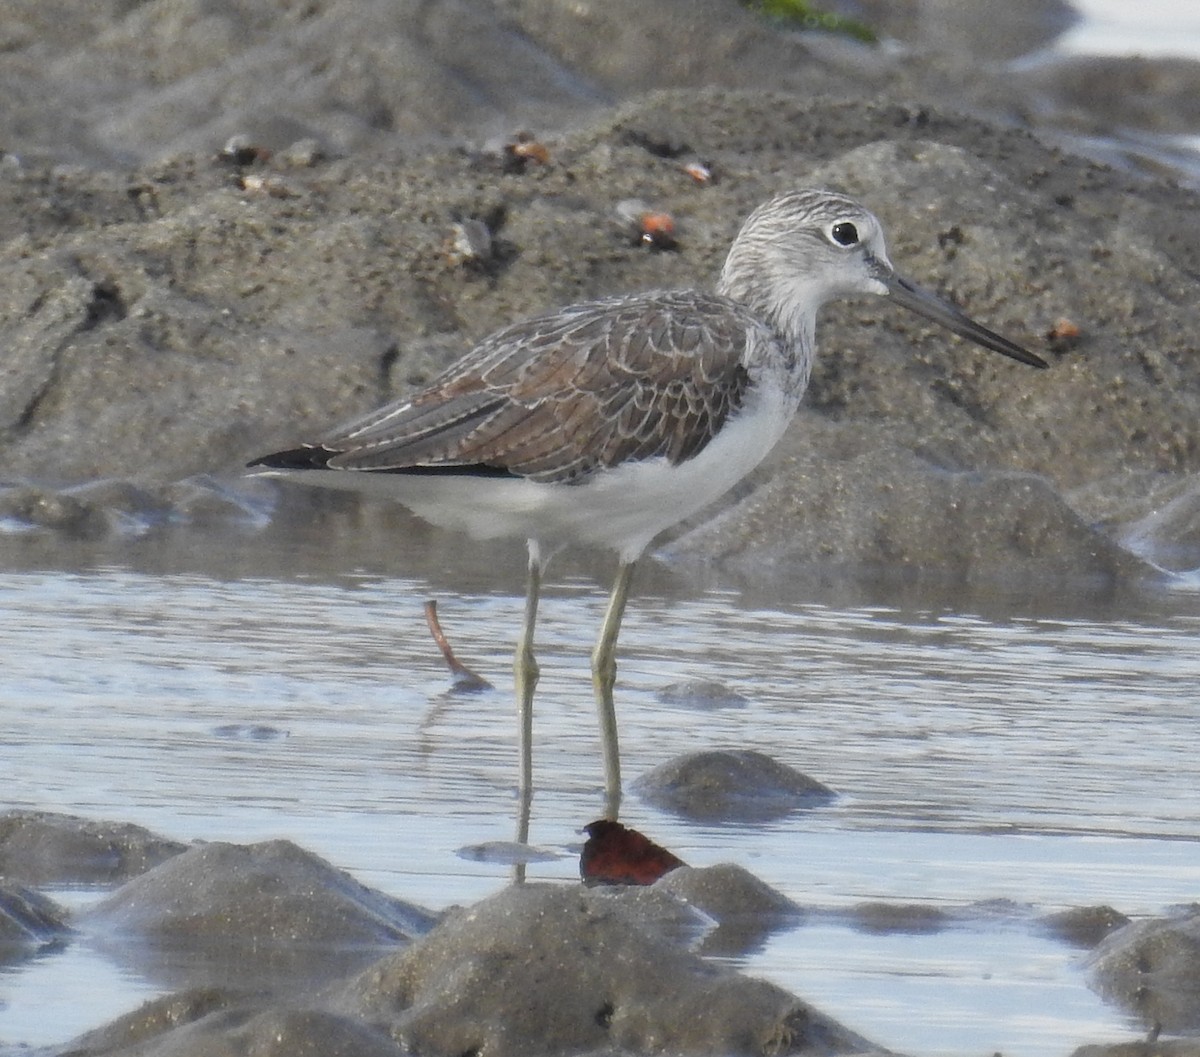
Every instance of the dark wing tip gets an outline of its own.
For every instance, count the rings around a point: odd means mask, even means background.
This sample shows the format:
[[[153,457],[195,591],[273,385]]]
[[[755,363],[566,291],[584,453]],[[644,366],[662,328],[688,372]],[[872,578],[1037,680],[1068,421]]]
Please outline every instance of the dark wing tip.
[[[348,470],[374,474],[387,474],[421,476],[462,476],[514,478],[520,475],[502,466],[486,464],[460,464],[456,463],[405,465],[368,465],[346,466],[339,464],[331,465],[334,459],[347,453],[317,445],[311,445],[277,452],[262,456],[246,464],[248,469],[259,468],[278,470]]]
[[[271,469],[295,470],[326,469],[330,460],[338,453],[330,449],[316,445],[307,445],[265,455],[255,459],[247,464],[247,468],[263,467]]]

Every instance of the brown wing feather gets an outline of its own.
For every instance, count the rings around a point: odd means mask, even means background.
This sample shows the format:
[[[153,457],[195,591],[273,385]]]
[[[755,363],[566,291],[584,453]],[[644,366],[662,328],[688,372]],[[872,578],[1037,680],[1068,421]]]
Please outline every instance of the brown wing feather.
[[[326,464],[334,468],[399,471],[416,468],[481,466],[543,481],[577,481],[596,470],[628,461],[664,456],[674,464],[698,454],[741,403],[751,379],[742,360],[760,325],[737,304],[717,296],[684,292],[616,298],[574,306],[511,326],[492,335],[424,390],[323,438],[318,447],[332,453]]]

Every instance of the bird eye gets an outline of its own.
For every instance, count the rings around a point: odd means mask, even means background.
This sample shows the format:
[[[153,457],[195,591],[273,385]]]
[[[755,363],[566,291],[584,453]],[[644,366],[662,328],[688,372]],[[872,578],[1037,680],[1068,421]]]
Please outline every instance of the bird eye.
[[[856,245],[859,241],[859,233],[855,224],[845,221],[833,224],[829,231],[829,238],[838,245],[845,247]]]

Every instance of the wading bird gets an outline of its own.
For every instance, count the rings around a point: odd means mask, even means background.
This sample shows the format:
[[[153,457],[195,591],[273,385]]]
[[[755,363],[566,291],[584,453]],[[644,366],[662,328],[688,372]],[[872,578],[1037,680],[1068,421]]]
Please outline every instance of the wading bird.
[[[949,302],[899,276],[888,259],[880,223],[872,213],[842,194],[803,189],[779,195],[752,212],[733,242],[714,292],[687,290],[614,296],[550,311],[494,332],[422,390],[310,442],[251,462],[257,472],[395,499],[435,526],[467,531],[476,538],[517,537],[528,541],[528,585],[514,668],[519,713],[520,789],[526,797],[532,788],[532,706],[538,671],[533,644],[540,587],[548,560],[568,543],[598,545],[617,552],[618,570],[591,662],[600,723],[609,814],[615,816],[621,783],[614,695],[616,643],[635,563],[656,536],[718,498],[753,469],[781,438],[805,391],[813,364],[817,311],[829,300],[867,294],[884,295],[950,331],[1024,364],[1045,368],[1044,360],[973,321]]]

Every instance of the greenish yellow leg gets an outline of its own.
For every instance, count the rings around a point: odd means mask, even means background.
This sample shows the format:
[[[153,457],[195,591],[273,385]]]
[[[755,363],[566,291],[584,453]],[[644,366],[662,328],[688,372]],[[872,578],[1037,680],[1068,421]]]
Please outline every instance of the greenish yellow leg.
[[[605,816],[616,820],[621,798],[621,780],[617,723],[613,695],[616,676],[616,644],[628,595],[635,562],[623,562],[618,569],[597,643],[592,655],[593,683],[599,719],[605,774]]]
[[[514,668],[519,724],[519,793],[526,802],[532,793],[532,746],[533,698],[539,675],[539,668],[533,653],[533,641],[541,583],[541,563],[530,556],[523,626],[516,650]]]

